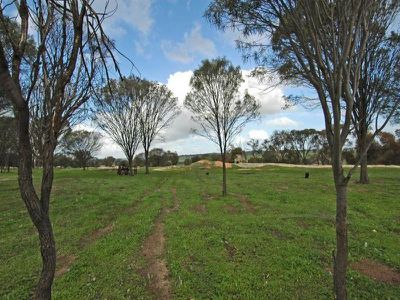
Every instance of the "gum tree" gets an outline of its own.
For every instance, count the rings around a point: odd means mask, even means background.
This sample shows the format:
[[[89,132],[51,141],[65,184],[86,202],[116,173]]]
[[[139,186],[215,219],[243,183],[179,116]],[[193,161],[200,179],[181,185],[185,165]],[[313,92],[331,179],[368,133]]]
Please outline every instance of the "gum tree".
[[[147,88],[148,88],[147,93],[143,94],[143,97],[138,98],[140,109],[139,120],[141,136],[142,136],[142,145],[144,150],[146,174],[149,174],[149,151],[152,143],[158,135],[170,125],[173,120],[180,112],[178,105],[178,100],[166,86],[155,82],[146,82]]]
[[[42,262],[42,270],[34,295],[35,299],[50,299],[56,264],[56,247],[50,217],[50,199],[54,174],[54,152],[61,131],[70,121],[89,99],[86,95],[91,91],[95,83],[108,75],[106,63],[109,59],[114,60],[110,42],[102,28],[102,22],[107,15],[105,11],[97,13],[92,6],[93,1],[75,0],[58,1],[54,0],[44,1],[32,0],[10,1],[0,1],[0,23],[5,24],[10,20],[6,12],[15,10],[20,23],[17,32],[5,30],[0,41],[0,91],[11,103],[15,114],[18,131],[18,147],[19,159],[18,178],[20,193],[29,215],[38,232]],[[41,104],[45,109],[43,139],[43,167],[40,187],[35,189],[32,178],[32,158],[33,154],[30,133],[31,102],[34,92],[40,85],[43,89]],[[35,36],[35,45],[37,50],[32,62],[25,69],[25,57],[29,50],[30,33]]]
[[[129,175],[133,176],[133,159],[137,149],[142,139],[140,128],[140,119],[141,105],[138,99],[147,93],[147,85],[138,78],[134,77],[129,77],[119,81],[112,80],[108,86],[101,91],[101,96],[96,102],[95,121],[102,130],[109,135],[112,140],[121,148],[125,155],[128,162],[129,171]]]
[[[320,0],[316,1],[300,0],[279,0],[263,1],[241,0],[214,0],[210,5],[205,16],[220,29],[232,28],[238,30],[246,37],[256,35],[260,38],[239,42],[239,48],[249,57],[279,73],[283,79],[312,87],[316,92],[324,115],[326,134],[332,160],[332,168],[336,193],[336,250],[334,254],[334,289],[337,299],[347,299],[346,277],[348,253],[347,222],[347,187],[355,167],[346,173],[342,164],[342,151],[353,125],[352,115],[363,62],[366,56],[370,36],[375,34],[374,28],[376,24],[386,32],[393,21],[399,5],[398,1],[358,0]],[[374,136],[385,126],[389,118],[385,118],[383,124],[375,131]]]
[[[201,128],[200,130],[193,130],[193,132],[206,138],[218,145],[223,165],[223,172],[222,195],[227,196],[226,166],[227,154],[227,147],[233,143],[234,139],[248,122],[256,119],[259,115],[260,104],[250,95],[246,92],[244,95],[240,95],[239,88],[243,80],[240,68],[232,65],[229,61],[224,58],[218,58],[211,60],[204,60],[199,68],[195,70],[190,82],[191,90],[186,97],[184,104],[187,109],[193,113],[193,120],[199,124]]]
[[[91,132],[84,130],[78,130],[76,131],[70,131],[65,134],[62,139],[60,143],[62,150],[65,154],[73,156],[83,170],[86,170],[86,168],[90,159],[94,158],[94,155],[100,150],[102,146],[101,141],[101,135],[97,132]]]

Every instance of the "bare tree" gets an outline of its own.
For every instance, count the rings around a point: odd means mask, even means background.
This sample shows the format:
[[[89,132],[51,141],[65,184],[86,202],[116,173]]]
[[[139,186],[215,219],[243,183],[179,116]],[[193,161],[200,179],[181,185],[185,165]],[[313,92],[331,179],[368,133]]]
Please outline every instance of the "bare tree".
[[[85,95],[90,92],[98,78],[109,77],[106,65],[108,58],[113,60],[112,45],[102,29],[102,21],[108,16],[106,12],[97,13],[91,5],[93,1],[75,0],[59,1],[55,0],[43,1],[36,0],[28,1],[24,0],[16,1],[0,1],[0,23],[4,25],[11,19],[5,15],[6,9],[15,6],[20,23],[19,29],[14,33],[6,29],[0,41],[0,90],[12,104],[16,116],[18,131],[19,168],[18,172],[20,192],[30,217],[38,231],[43,266],[34,297],[38,299],[50,299],[56,263],[56,252],[54,236],[49,214],[49,208],[53,179],[54,152],[61,130],[75,115],[88,99]],[[44,93],[41,102],[46,111],[45,116],[43,137],[43,167],[40,193],[36,192],[32,179],[32,147],[29,133],[32,95],[38,85],[43,85]],[[23,68],[30,38],[27,30],[33,30],[35,35],[36,53],[32,62],[27,69]],[[83,87],[78,89],[76,85],[68,85],[74,81]],[[100,77],[100,70],[105,70],[105,75]]]
[[[100,140],[102,136],[96,132],[91,132],[84,130],[78,130],[76,131],[71,131],[65,134],[62,139],[60,143],[62,150],[65,154],[73,156],[83,170],[85,170],[88,165],[89,160],[93,158],[96,153],[101,149],[102,145]]]
[[[223,165],[223,174],[222,195],[227,196],[226,168],[227,152],[227,147],[233,143],[234,139],[248,122],[255,119],[259,116],[259,112],[260,104],[251,96],[246,92],[244,96],[240,96],[239,88],[243,80],[240,67],[234,67],[230,62],[223,58],[219,58],[212,60],[204,60],[199,68],[194,73],[190,81],[190,85],[192,89],[186,97],[184,104],[193,114],[193,118],[201,127],[201,131],[193,131],[196,133],[207,138],[211,141],[218,145],[220,152]]]
[[[352,115],[355,133],[357,138],[357,152],[360,159],[360,175],[359,182],[365,184],[369,182],[368,170],[367,147],[371,142],[369,138],[373,136],[368,134],[369,130],[375,132],[379,129],[380,123],[380,119],[386,119],[388,113],[390,116],[399,106],[400,102],[399,98],[400,90],[400,73],[399,68],[394,67],[400,65],[400,37],[394,33],[389,37],[385,36],[385,31],[381,31],[379,27],[374,29],[377,33],[370,36],[365,57],[362,63],[357,92],[355,94],[355,98]]]
[[[135,77],[130,77],[120,81],[111,81],[109,86],[102,90],[100,99],[96,104],[95,120],[101,129],[110,136],[112,140],[120,146],[124,153],[128,161],[129,171],[130,175],[133,175],[132,166],[135,153],[141,141],[142,137],[140,129],[140,118],[141,104],[138,99],[143,97],[143,93],[147,93],[147,88],[143,88],[143,82],[139,79]]]
[[[149,151],[152,143],[157,136],[170,125],[172,121],[180,112],[178,105],[178,100],[166,86],[155,82],[143,82],[142,86],[147,87],[147,91],[141,94],[143,96],[136,99],[140,102],[140,130],[142,138],[142,145],[144,149],[146,174],[149,174]]]
[[[238,43],[248,56],[280,72],[283,78],[313,87],[317,93],[325,118],[326,134],[332,157],[332,164],[336,193],[336,252],[334,256],[334,291],[338,299],[347,299],[346,278],[348,250],[347,225],[347,186],[355,167],[346,173],[342,165],[342,150],[352,126],[352,114],[361,74],[361,67],[366,55],[369,38],[374,33],[373,28],[377,23],[386,32],[398,9],[399,1],[357,0],[320,0],[316,1],[298,0],[280,0],[262,1],[240,0],[214,0],[209,6],[206,16],[221,29],[229,27],[239,30],[246,36],[254,34],[272,37],[272,47],[269,39]],[[375,136],[390,119],[386,118],[381,127],[376,130]]]

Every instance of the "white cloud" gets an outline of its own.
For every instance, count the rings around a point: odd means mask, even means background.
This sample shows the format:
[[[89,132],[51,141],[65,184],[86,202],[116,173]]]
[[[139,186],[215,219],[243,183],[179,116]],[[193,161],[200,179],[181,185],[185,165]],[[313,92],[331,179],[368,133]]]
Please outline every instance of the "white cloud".
[[[199,126],[191,119],[191,115],[189,111],[183,107],[183,105],[186,95],[190,90],[190,79],[193,74],[193,71],[187,71],[183,72],[177,72],[170,75],[167,82],[167,86],[178,99],[178,103],[182,110],[181,114],[175,119],[169,128],[167,128],[163,134],[165,141],[172,141],[181,139],[189,137],[192,128],[196,128]]]
[[[106,157],[108,156],[112,156],[116,158],[125,158],[125,156],[122,150],[112,139],[107,136],[103,136],[102,141],[101,139],[102,144],[102,148],[101,149],[97,154],[96,156],[100,158]]]
[[[267,139],[269,135],[268,134],[265,130],[251,130],[250,129],[249,134],[250,139],[262,140]]]
[[[154,22],[151,12],[152,4],[153,0],[121,0],[117,1],[111,1],[107,10],[109,12],[115,10],[114,14],[105,20],[104,26],[107,33],[112,36],[121,36],[127,33],[126,26],[130,26],[134,28],[144,35],[147,35],[150,31]],[[107,0],[96,0],[94,3],[96,9],[100,12],[104,11]]]
[[[261,83],[257,78],[250,76],[251,70],[243,70],[244,83],[242,85],[240,89],[241,92],[248,91],[248,93],[256,98],[256,100],[260,101],[261,105],[260,113],[264,115],[276,113],[280,111],[285,104],[283,96],[284,94],[282,88],[278,86],[271,88],[271,86],[275,84],[273,80],[266,83]]]
[[[161,47],[165,55],[168,59],[182,63],[188,63],[194,60],[195,55],[200,55],[204,57],[211,57],[216,55],[217,51],[214,42],[204,37],[201,32],[201,27],[199,23],[196,23],[193,29],[189,33],[185,33],[183,42],[175,43],[171,41],[162,40]]]
[[[291,127],[296,127],[299,125],[298,122],[295,121],[287,117],[280,117],[270,120],[266,121],[265,124],[270,126],[281,127],[286,127],[284,128]]]
[[[182,110],[181,114],[177,117],[167,129],[161,134],[162,138],[157,139],[154,143],[153,147],[161,147],[167,150],[177,151],[181,154],[188,153],[202,153],[216,151],[218,150],[216,146],[204,138],[190,134],[192,128],[199,128],[199,125],[191,119],[191,114],[183,105],[186,95],[190,90],[190,79],[194,72],[190,70],[174,73],[169,76],[166,85],[178,99],[178,103]],[[246,89],[261,102],[262,106],[261,110],[262,114],[273,114],[281,110],[283,104],[282,89],[278,87],[268,93],[264,91],[269,87],[265,84],[261,84],[254,78],[246,76],[251,72],[244,70],[243,73],[245,80],[240,89],[242,93]],[[104,144],[103,148],[98,156],[101,157],[109,155],[116,157],[123,157],[122,151],[106,135],[103,140]],[[255,128],[251,130],[245,135],[239,135],[234,142],[235,145],[243,145],[251,138],[260,139],[264,139],[268,137],[268,133],[264,130]],[[295,122],[287,118],[279,118],[286,120],[286,119]],[[138,148],[138,152],[143,151]]]
[[[167,86],[174,94],[178,99],[180,104],[183,104],[185,98],[187,93],[190,91],[190,79],[193,75],[193,71],[186,71],[182,72],[177,72],[169,75],[169,77],[167,81]]]

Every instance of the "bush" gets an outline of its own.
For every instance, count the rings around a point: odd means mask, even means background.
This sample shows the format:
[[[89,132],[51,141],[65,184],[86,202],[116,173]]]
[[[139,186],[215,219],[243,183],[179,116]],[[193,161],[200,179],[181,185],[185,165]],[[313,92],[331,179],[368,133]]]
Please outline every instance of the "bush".
[[[191,157],[191,163],[194,163],[201,160],[202,159],[199,155],[195,155]]]
[[[192,162],[193,161],[189,158],[186,158],[184,161],[184,165],[190,165]]]
[[[265,160],[261,157],[252,157],[248,159],[248,162],[251,163],[263,163],[264,161]]]

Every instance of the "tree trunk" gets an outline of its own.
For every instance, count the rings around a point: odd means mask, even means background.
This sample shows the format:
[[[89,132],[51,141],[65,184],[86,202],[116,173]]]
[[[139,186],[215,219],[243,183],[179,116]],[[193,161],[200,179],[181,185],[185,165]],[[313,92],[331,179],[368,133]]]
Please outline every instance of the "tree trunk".
[[[368,131],[368,125],[366,121],[366,116],[367,114],[365,105],[362,105],[361,109],[360,110],[360,122],[358,136],[357,135],[358,141],[358,158],[360,158],[363,154],[366,149],[367,145]],[[368,184],[369,182],[367,166],[367,154],[365,154],[364,158],[361,160],[360,165],[360,174],[359,183],[364,184]],[[365,104],[363,100],[361,104]]]
[[[367,153],[364,158],[361,160],[360,167],[360,178],[359,183],[364,184],[368,184],[369,182],[368,170]]]
[[[149,174],[149,162],[148,158],[149,152],[148,150],[145,150],[145,174]]]
[[[56,264],[56,250],[52,227],[49,216],[49,200],[52,183],[52,172],[42,174],[46,177],[42,179],[42,196],[40,200],[34,188],[32,177],[32,150],[29,135],[29,112],[27,104],[25,102],[22,107],[18,107],[16,115],[18,126],[18,135],[19,141],[18,145],[19,153],[19,157],[18,178],[21,196],[24,202],[31,219],[38,231],[39,235],[41,253],[43,265],[41,274],[36,288],[35,295],[35,299],[51,299],[51,288],[54,276]],[[47,167],[52,168],[52,160]],[[43,190],[48,192],[43,194]],[[47,174],[50,176],[45,176]]]
[[[226,163],[226,156],[225,152],[222,156],[223,177],[222,190],[222,196],[226,196],[227,194],[227,185]]]
[[[35,291],[35,299],[51,299],[51,290],[55,272],[56,266],[56,253],[55,242],[51,223],[49,218],[47,214],[43,219],[37,227],[39,235],[40,243],[40,247],[42,259],[42,269],[40,278]]]
[[[347,299],[346,284],[346,276],[347,266],[348,250],[347,227],[347,184],[342,181],[344,180],[335,180],[336,196],[336,252],[334,258],[334,288],[336,299],[341,300]]]
[[[368,170],[368,165],[367,154],[366,152],[363,158],[360,163],[360,174],[359,183],[363,184],[367,184],[369,183]],[[359,136],[358,147],[357,146],[358,152],[359,159],[364,152],[366,148],[367,144],[367,129],[363,128],[361,128]]]
[[[129,176],[133,176],[133,172],[132,165],[133,158],[132,157],[128,157],[128,164],[129,172]]]

